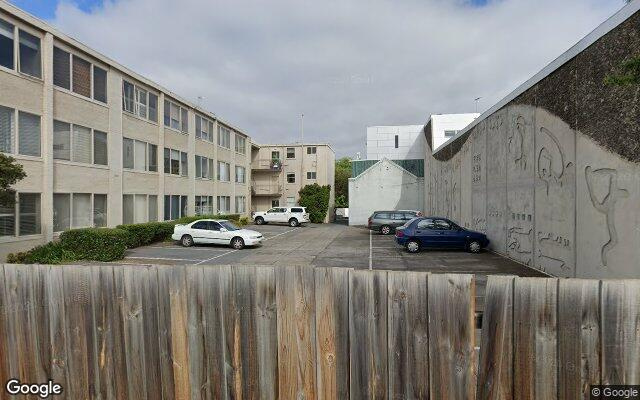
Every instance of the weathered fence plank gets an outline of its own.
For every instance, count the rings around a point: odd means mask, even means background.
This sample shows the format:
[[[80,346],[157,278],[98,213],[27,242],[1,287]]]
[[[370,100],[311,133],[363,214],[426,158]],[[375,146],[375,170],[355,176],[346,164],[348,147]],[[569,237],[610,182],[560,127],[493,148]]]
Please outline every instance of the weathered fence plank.
[[[91,273],[91,279],[93,299],[93,310],[95,327],[96,343],[98,354],[98,367],[97,371],[99,378],[99,386],[98,391],[100,398],[109,399],[114,399],[117,395],[114,361],[114,352],[117,342],[121,336],[116,335],[114,331],[114,320],[118,317],[115,299],[113,268],[109,266],[110,267],[92,268]]]
[[[224,352],[224,337],[222,316],[220,281],[219,277],[220,273],[220,268],[202,267],[203,273],[202,279],[203,319],[205,323],[204,340],[204,345],[207,350],[207,356],[206,360],[208,373],[207,376],[208,382],[204,399],[226,399],[225,361]]]
[[[490,276],[485,291],[484,310],[482,331],[476,400],[502,400],[513,399],[513,293],[514,277],[508,276]]]
[[[349,310],[351,317],[349,329],[350,339],[350,360],[351,364],[350,379],[350,394],[352,399],[388,399],[387,340],[387,271],[381,271],[351,270],[349,288],[350,292]]]
[[[208,377],[208,365],[207,361],[208,349],[205,345],[205,323],[203,305],[204,301],[203,276],[203,268],[198,266],[193,266],[186,269],[187,299],[188,321],[188,337],[190,380],[190,389],[192,397],[199,398],[205,398],[206,394],[211,391],[210,384]]]
[[[557,399],[557,288],[558,284],[557,279],[539,278],[521,278],[516,281],[514,289],[514,343],[515,357],[514,398],[519,399]]]
[[[474,324],[475,300],[475,286],[471,275],[442,274],[444,275],[430,275],[428,281],[429,336],[430,384],[430,398],[435,400],[442,399],[473,399],[475,395],[475,381],[476,368]]]
[[[558,292],[558,373],[558,396],[560,400],[591,399],[591,393],[589,385],[600,385],[600,324],[601,320],[599,302],[599,281],[571,279],[559,281]]]
[[[256,280],[255,285],[256,289],[255,300],[255,326],[257,346],[257,368],[259,381],[255,398],[265,400],[275,399],[278,395],[278,346],[276,285],[275,270],[273,267],[257,267],[255,270]]]
[[[278,311],[277,318],[278,342],[278,381],[279,397],[285,399],[299,399],[312,400],[316,398],[316,393],[315,312],[315,295],[314,272],[313,267],[280,267],[276,271],[276,295]]]
[[[349,270],[336,268],[316,268],[315,273],[316,301],[316,348],[318,364],[317,369],[318,398],[327,400],[334,399],[344,399],[349,397]]]
[[[188,341],[188,317],[187,300],[186,267],[171,268],[171,275],[169,282],[171,333],[172,365],[173,369],[174,391],[175,400],[186,400],[191,398],[190,387],[190,371]]]
[[[388,273],[388,341],[389,399],[429,399],[429,359],[427,285],[428,273],[414,272],[394,271]]]
[[[158,298],[158,335],[159,353],[160,387],[162,391],[162,399],[171,399],[176,398],[175,389],[172,342],[171,295],[171,282],[173,275],[173,268],[168,266],[157,266]]]
[[[143,266],[124,267],[123,283],[124,295],[121,312],[123,320],[125,357],[127,365],[127,372],[128,392],[129,398],[143,399],[147,399],[145,356],[145,345],[143,303],[142,285],[143,281],[143,273],[137,269],[147,268]]]
[[[640,385],[640,280],[617,280],[615,281],[602,281],[601,305],[602,321],[602,385]]]
[[[66,347],[67,342],[66,335],[65,301],[64,288],[63,267],[56,266],[52,266],[48,271],[49,298],[48,302],[49,324],[49,333],[51,349],[50,353],[51,361],[51,373],[50,378],[54,381],[61,384],[65,388],[70,388],[70,374],[68,368],[67,352]],[[114,338],[122,337],[116,332],[111,332]],[[68,391],[64,391],[62,396],[66,397]],[[0,289],[4,286],[0,284]]]

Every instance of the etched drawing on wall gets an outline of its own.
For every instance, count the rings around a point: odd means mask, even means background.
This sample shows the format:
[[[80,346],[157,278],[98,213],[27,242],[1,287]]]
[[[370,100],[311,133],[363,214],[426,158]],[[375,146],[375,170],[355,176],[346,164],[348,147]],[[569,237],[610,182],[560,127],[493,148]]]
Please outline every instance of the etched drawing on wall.
[[[521,170],[526,170],[527,164],[527,155],[524,147],[526,123],[525,119],[522,115],[518,115],[513,122],[513,128],[509,130],[507,139],[508,151],[515,166]]]
[[[532,252],[532,236],[533,228],[531,227],[527,230],[517,226],[513,226],[508,229],[507,236],[507,246],[509,250],[520,255],[520,259],[527,265],[531,265],[531,260],[530,256]]]
[[[549,187],[552,182],[562,187],[562,178],[565,173],[565,170],[574,164],[571,162],[565,162],[565,154],[557,138],[552,132],[541,126],[540,131],[543,138],[548,138],[543,144],[538,154],[536,168],[538,176],[545,184],[547,196],[549,193]]]
[[[629,195],[627,190],[618,186],[618,171],[614,169],[608,168],[592,169],[590,165],[585,168],[585,175],[586,183],[591,202],[595,209],[599,212],[605,215],[609,239],[601,248],[601,258],[603,266],[607,266],[607,259],[608,253],[618,244],[618,237],[615,224],[615,215],[616,203],[620,200],[625,198]],[[602,183],[604,180],[604,189],[602,193],[601,201],[598,197],[597,183]]]

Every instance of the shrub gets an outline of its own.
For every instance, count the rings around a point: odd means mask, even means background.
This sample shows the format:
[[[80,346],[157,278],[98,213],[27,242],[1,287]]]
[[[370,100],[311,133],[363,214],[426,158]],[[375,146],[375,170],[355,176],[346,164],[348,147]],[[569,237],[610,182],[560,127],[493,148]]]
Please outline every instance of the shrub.
[[[238,221],[237,220],[239,226],[245,226],[249,224],[249,218],[245,216],[241,217],[240,217]]]
[[[26,252],[12,253],[7,256],[7,262],[17,264],[59,264],[61,263],[75,260],[75,254],[65,249],[60,242],[49,242],[49,243],[36,247]]]
[[[117,229],[120,229],[126,232],[128,237],[127,244],[127,248],[133,248],[159,241],[162,241],[170,237],[173,232],[174,224],[173,222],[150,222],[146,223],[123,225],[118,226]]]
[[[318,223],[323,223],[327,214],[331,188],[329,185],[321,186],[317,184],[305,185],[299,192],[300,196],[299,205],[306,208],[306,210],[309,214],[311,222]]]
[[[60,236],[60,243],[65,250],[72,252],[77,260],[112,261],[122,259],[129,242],[129,236],[126,230],[114,228],[88,228],[84,229],[74,229],[63,232]]]

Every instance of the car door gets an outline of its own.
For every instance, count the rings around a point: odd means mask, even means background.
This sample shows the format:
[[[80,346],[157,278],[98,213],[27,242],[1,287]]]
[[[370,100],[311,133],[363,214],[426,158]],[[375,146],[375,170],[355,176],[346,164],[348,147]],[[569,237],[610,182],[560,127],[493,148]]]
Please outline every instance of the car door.
[[[290,215],[289,210],[288,208],[281,208],[280,211],[280,213],[278,217],[278,222],[284,223],[288,222],[289,216]]]
[[[428,218],[426,219],[420,220],[416,226],[415,235],[420,241],[421,246],[426,247],[438,247],[438,239],[437,241],[439,235],[435,228],[435,226],[432,219]]]
[[[218,244],[228,244],[230,240],[226,240],[226,232],[221,231],[222,226],[218,222],[212,221],[208,221],[208,228],[209,234],[211,238],[211,243]]]
[[[264,216],[264,220],[267,222],[277,222],[277,216],[279,212],[280,209],[276,207],[269,210],[268,210]]]
[[[457,235],[458,231],[454,229],[452,225],[449,221],[442,219],[434,219],[434,224],[438,233],[438,237],[439,247],[443,247],[450,248],[457,247]]]
[[[212,239],[211,239],[209,230],[208,229],[208,221],[199,221],[190,226],[190,233],[195,243],[212,243]]]

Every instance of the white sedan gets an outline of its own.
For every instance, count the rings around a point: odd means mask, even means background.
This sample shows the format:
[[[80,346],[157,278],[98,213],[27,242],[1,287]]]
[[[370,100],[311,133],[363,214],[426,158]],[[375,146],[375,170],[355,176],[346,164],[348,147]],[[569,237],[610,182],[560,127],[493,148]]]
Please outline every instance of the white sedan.
[[[174,228],[172,239],[180,242],[183,246],[188,247],[194,244],[216,244],[229,245],[237,250],[250,246],[260,244],[263,239],[263,235],[259,232],[251,230],[239,228],[229,221],[225,220],[201,219],[188,224],[176,224]]]

